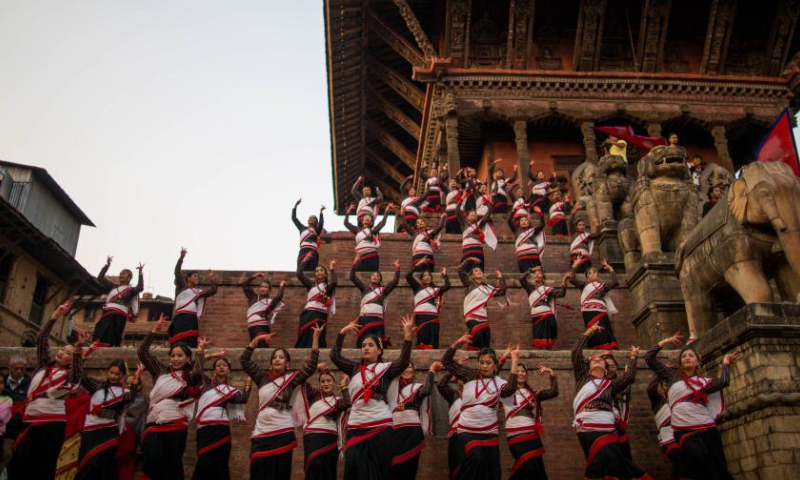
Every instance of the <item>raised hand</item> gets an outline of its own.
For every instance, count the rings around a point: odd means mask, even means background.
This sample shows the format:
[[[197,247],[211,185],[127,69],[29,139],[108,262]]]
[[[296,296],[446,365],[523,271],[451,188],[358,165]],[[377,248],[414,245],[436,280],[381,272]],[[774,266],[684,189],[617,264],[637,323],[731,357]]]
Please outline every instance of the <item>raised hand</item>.
[[[330,372],[330,367],[327,362],[319,362],[317,366],[317,370],[321,373],[326,373]]]
[[[276,333],[262,333],[257,335],[253,338],[249,344],[250,348],[256,348],[260,342],[264,341],[268,345],[272,345],[273,341],[272,340]]]
[[[403,328],[404,336],[405,340],[411,340],[413,333],[414,327],[414,323],[412,315],[406,315],[401,318],[401,323]]]
[[[143,363],[139,362],[138,364],[137,362],[137,368],[134,374],[134,378],[136,381],[138,383],[145,368]]]
[[[77,340],[74,345],[76,349],[80,349],[85,345],[86,341],[89,337],[88,333],[76,330],[75,331],[77,334]]]
[[[723,360],[723,364],[728,366],[738,361],[741,357],[741,352],[737,351],[735,351],[730,353],[726,354]]]
[[[350,333],[358,334],[361,328],[358,322],[358,320],[354,320],[340,330],[340,334],[346,335]]]
[[[329,263],[329,270],[333,270],[335,268],[337,261],[335,260],[330,260]]]
[[[468,332],[458,339],[453,343],[452,347],[457,349],[463,346],[469,345],[471,342],[472,338],[471,334]]]
[[[221,351],[206,355],[206,358],[209,359],[222,358],[226,357],[228,352],[227,348],[223,348]]]
[[[152,331],[154,333],[164,330],[169,322],[169,318],[163,313],[162,312],[157,322]]]
[[[182,247],[180,253],[180,258],[183,259],[186,255],[188,251],[185,247]]]
[[[538,365],[538,371],[537,369],[538,374],[543,376],[545,375],[549,375],[550,377],[554,377],[555,375],[553,369],[548,367],[544,365]]]
[[[65,302],[58,306],[54,313],[54,317],[57,316],[62,316],[67,314],[70,310],[73,304],[74,303],[70,300],[65,301]]]
[[[519,357],[520,349],[520,347],[518,343],[515,348],[510,352],[510,356],[513,362],[514,362],[518,361]]]
[[[302,197],[300,198],[296,201],[295,206],[296,207],[300,205],[302,201]]]
[[[257,278],[262,279],[266,277],[266,274],[262,272],[259,272],[255,274],[254,273],[253,278]]]
[[[145,265],[143,263],[139,262],[138,266],[135,268],[138,270],[139,274],[141,274]]]
[[[207,272],[206,277],[207,280],[212,283],[214,282],[215,278],[214,272],[209,269]]]
[[[111,255],[107,256],[107,260],[106,265],[110,266],[113,260],[113,256],[109,256]]]
[[[325,205],[321,205],[320,210],[320,212],[322,212],[326,210],[326,206]]]
[[[447,268],[445,267],[444,266],[441,270],[441,274],[442,276],[446,276],[447,274]]]
[[[364,181],[364,177],[363,176],[359,176],[356,181],[356,183],[362,183]]]
[[[429,371],[433,373],[436,373],[441,371],[443,367],[442,363],[439,361],[433,361],[430,366]]]
[[[203,352],[207,346],[211,344],[211,340],[210,340],[206,337],[199,337],[197,343],[198,344],[197,348],[198,352]]]
[[[395,259],[393,263],[392,263],[395,268],[395,269],[399,271],[401,267],[401,264],[399,259]]]
[[[678,331],[675,334],[660,341],[658,344],[660,347],[664,347],[666,345],[671,345],[678,346],[683,343],[684,339],[682,332]]]
[[[279,287],[284,288],[286,285],[286,281],[284,280],[282,280],[279,285]]]
[[[395,209],[395,205],[391,202],[386,206],[385,211],[387,212],[392,211]]]
[[[354,204],[350,204],[346,212],[347,214],[351,214],[355,211],[356,207]]]
[[[498,279],[502,278],[502,272],[501,274],[500,270],[495,270],[495,277]]]
[[[312,338],[315,339],[319,339],[321,335],[325,328],[325,324],[321,325],[316,324],[311,327],[313,333],[312,334]]]
[[[579,252],[577,257],[575,261],[572,263],[572,267],[573,269],[578,267],[581,264],[582,260],[582,256]]]
[[[634,360],[638,358],[640,352],[640,348],[637,346],[630,346],[629,349],[629,355],[630,359]]]

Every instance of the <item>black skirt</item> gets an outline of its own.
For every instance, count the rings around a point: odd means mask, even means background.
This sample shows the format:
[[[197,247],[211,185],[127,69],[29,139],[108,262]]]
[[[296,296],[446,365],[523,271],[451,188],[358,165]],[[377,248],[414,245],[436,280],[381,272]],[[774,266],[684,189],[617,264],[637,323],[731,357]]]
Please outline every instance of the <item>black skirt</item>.
[[[680,478],[681,466],[682,462],[681,461],[682,456],[681,451],[677,443],[675,442],[662,446],[662,450],[667,456],[671,460],[672,467],[670,479],[673,480],[679,480]]]
[[[510,450],[515,460],[508,480],[546,480],[548,479],[543,460],[544,448],[540,438],[535,434],[522,434],[507,438]]]
[[[439,349],[439,340],[440,322],[439,315],[435,314],[415,314],[414,319],[416,330],[416,349]]]
[[[304,310],[300,317],[298,335],[294,348],[311,348],[313,341],[313,331],[311,328],[312,325],[327,325],[328,313],[312,310]],[[319,339],[319,348],[326,348],[326,338],[324,329]]]
[[[520,273],[524,273],[532,268],[541,266],[541,260],[539,254],[525,254],[527,255],[518,256],[517,259],[518,269]]]
[[[447,211],[447,215],[445,221],[445,234],[461,234],[462,230],[457,215],[455,211]]]
[[[345,459],[344,478],[348,480],[390,480],[392,457],[392,446],[393,432],[390,426],[368,429],[349,429],[347,433],[347,442],[345,452]]]
[[[568,236],[568,225],[566,219],[563,217],[561,217],[556,219],[548,221],[552,227],[552,234],[560,236]]]
[[[231,434],[229,425],[208,425],[197,429],[196,433],[197,443],[197,461],[193,475],[192,480],[230,480],[229,462],[231,451]]]
[[[467,247],[462,247],[462,252],[461,263],[473,263],[474,265],[468,267],[471,268],[477,266],[484,270],[486,269],[485,264],[485,258],[484,251],[482,246],[471,246]]]
[[[361,328],[357,337],[356,344],[356,348],[361,348],[364,338],[368,335],[375,335],[382,340],[384,347],[388,346],[388,338],[386,338],[384,321],[383,317],[371,316],[360,316],[358,319],[358,323]]]
[[[424,212],[435,213],[441,212],[442,209],[441,192],[440,190],[432,190],[426,195],[426,199],[427,205],[423,208]]]
[[[266,333],[270,333],[271,329],[270,325],[257,325],[253,326],[248,326],[248,334],[251,341],[260,334]],[[267,342],[263,340],[260,340],[255,348],[268,348]]]
[[[501,472],[499,445],[498,435],[480,434],[458,433],[458,444],[462,457],[462,462],[456,471],[455,476],[451,477],[457,480],[501,480]]]
[[[305,475],[306,480],[336,480],[337,474],[337,466],[339,454],[338,445],[338,438],[336,434],[328,433],[308,433],[303,436]]]
[[[354,270],[358,272],[375,272],[379,271],[380,259],[379,255],[376,251],[375,253],[369,253],[362,257],[361,256],[354,266]]]
[[[297,263],[299,266],[304,259],[305,261],[302,271],[307,272],[313,272],[318,265],[319,259],[319,251],[309,247],[305,247],[301,248],[298,255]]]
[[[605,480],[609,478],[621,480],[652,480],[652,477],[627,458],[622,451],[616,432],[578,432],[578,438],[584,452],[586,459],[585,471],[584,476],[586,480]]]
[[[65,437],[65,422],[50,422],[38,425],[27,425],[17,438],[14,453],[8,465],[8,480],[50,479],[54,478],[58,459]]]
[[[170,336],[170,345],[174,345],[178,343],[182,343],[187,345],[192,348],[196,348],[197,344],[199,323],[197,315],[192,313],[178,313],[172,320],[169,325],[168,332]]]
[[[593,336],[589,338],[587,348],[591,349],[606,350],[618,350],[618,345],[607,312],[589,311],[582,311],[582,315],[585,327],[588,328],[598,323],[603,329],[596,332]]]
[[[77,474],[74,480],[104,480],[118,476],[117,463],[117,447],[119,440],[119,428],[116,424],[109,427],[82,432],[79,454],[79,462]]]
[[[410,212],[406,212],[403,217],[403,223],[399,225],[398,230],[402,232],[404,230],[410,234],[410,235],[414,235],[415,230],[417,221],[419,217],[416,213]]]
[[[721,437],[716,427],[712,427],[697,430],[675,431],[675,438],[680,448],[681,460],[680,478],[688,480],[704,480],[708,479],[719,480],[734,480],[728,470]]]
[[[250,480],[289,480],[291,476],[293,450],[298,445],[293,431],[284,433],[251,439],[250,474]]]
[[[476,320],[468,320],[466,323],[468,329],[472,337],[471,343],[467,349],[473,351],[478,351],[483,348],[487,348],[491,347],[491,330],[488,321],[480,322]]]
[[[421,427],[417,426],[409,426],[405,427],[394,428],[392,434],[392,443],[393,455],[391,471],[391,476],[392,480],[414,480],[417,474],[420,456],[422,451],[425,447],[424,434]]]
[[[619,437],[619,441],[621,449],[622,449],[623,453],[627,459],[632,460],[631,445],[630,447],[629,437],[627,433],[625,428],[622,428],[618,426],[617,431]]]
[[[456,473],[463,461],[463,451],[459,442],[459,434],[455,431],[448,439],[448,462],[450,477],[448,478],[454,478]]]
[[[548,350],[552,349],[557,338],[557,322],[555,317],[551,312],[537,315],[531,317],[532,323],[533,339],[532,344],[534,348]]]
[[[154,424],[149,425],[145,431],[142,446],[141,466],[143,474],[150,480],[171,480],[184,478],[183,462],[188,432],[186,424],[182,423],[160,425]]]
[[[411,271],[416,272],[433,272],[435,267],[435,263],[434,256],[430,254],[417,254],[412,257],[413,270]]]
[[[124,330],[127,322],[127,316],[116,312],[106,312],[97,323],[93,332],[92,341],[99,343],[101,347],[119,347],[122,343]]]

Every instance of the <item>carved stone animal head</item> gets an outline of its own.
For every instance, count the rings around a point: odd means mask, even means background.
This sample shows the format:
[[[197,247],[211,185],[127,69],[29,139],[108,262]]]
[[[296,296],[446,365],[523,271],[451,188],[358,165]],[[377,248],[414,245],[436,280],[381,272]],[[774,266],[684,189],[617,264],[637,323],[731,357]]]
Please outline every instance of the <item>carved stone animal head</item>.
[[[587,161],[580,165],[573,171],[572,178],[573,188],[577,193],[579,197],[587,196],[591,196],[593,192],[592,184],[597,172],[597,164]]]
[[[684,179],[690,178],[687,165],[687,153],[685,148],[676,145],[662,146],[655,147],[644,157],[638,162],[638,172],[639,176],[645,175],[650,178],[665,177],[670,177]]]
[[[718,186],[721,188],[723,194],[725,194],[731,184],[735,179],[732,173],[723,167],[715,163],[710,163],[703,171],[701,175],[700,181],[703,194],[707,196],[711,189]]]
[[[627,174],[628,165],[627,161],[623,157],[616,155],[605,155],[599,159],[599,168],[601,172],[607,174],[616,173]]]

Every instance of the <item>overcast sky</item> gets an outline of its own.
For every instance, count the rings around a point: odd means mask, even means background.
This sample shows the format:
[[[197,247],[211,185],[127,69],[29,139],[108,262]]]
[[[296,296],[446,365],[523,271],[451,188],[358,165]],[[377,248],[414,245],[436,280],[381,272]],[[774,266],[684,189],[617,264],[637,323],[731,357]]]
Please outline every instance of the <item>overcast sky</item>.
[[[333,201],[322,0],[279,2],[272,0],[0,0],[0,159],[45,167],[98,227],[83,229],[76,258],[91,272],[99,270],[108,254],[114,255],[113,273],[144,261],[148,290],[172,296],[172,270],[181,245],[190,249],[184,267],[232,270],[294,270],[298,235],[288,217],[295,200],[302,195],[301,220]],[[340,229],[340,219],[326,218],[328,229]]]

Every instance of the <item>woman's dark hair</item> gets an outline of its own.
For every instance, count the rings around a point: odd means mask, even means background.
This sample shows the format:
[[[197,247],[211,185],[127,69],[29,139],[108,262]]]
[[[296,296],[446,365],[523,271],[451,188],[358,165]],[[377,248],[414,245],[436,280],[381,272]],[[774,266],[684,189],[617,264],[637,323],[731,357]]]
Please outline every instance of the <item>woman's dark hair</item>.
[[[213,368],[216,368],[217,364],[221,361],[225,362],[229,369],[230,371],[231,367],[231,364],[229,360],[225,357],[218,357],[213,363]]]
[[[335,384],[336,382],[336,378],[332,371],[327,370],[325,371],[319,372],[318,377],[318,381],[322,379],[322,377],[327,376],[331,377],[333,380]]]
[[[382,360],[382,356],[384,349],[382,339],[377,335],[373,333],[370,333],[365,336],[363,340],[367,340],[369,339],[373,341],[378,347],[380,350],[380,352],[378,356],[378,361],[381,362]]]
[[[263,279],[260,283],[259,281],[259,286],[266,284],[265,285],[269,288],[273,287],[272,286],[269,280]]]
[[[428,270],[421,272],[420,276],[420,280],[426,276],[426,275],[430,276],[431,280],[431,283],[433,283],[433,275],[431,271],[426,271]]]
[[[527,373],[529,372],[528,368],[524,364],[520,363],[519,362],[518,367],[524,368],[522,369]]]
[[[286,360],[287,365],[291,362],[291,358],[290,354],[287,349],[281,348],[275,348],[271,353],[269,361],[270,361],[270,369],[271,367],[272,361],[273,361],[277,353],[277,352],[282,351]]]
[[[495,350],[489,347],[484,347],[479,351],[478,356],[479,360],[480,358],[481,357],[487,355],[491,357],[495,365],[499,364],[498,358]]]
[[[123,376],[125,376],[129,373],[128,370],[127,364],[122,360],[113,360],[109,365],[108,369],[110,370],[111,368],[116,367],[118,368]]]
[[[698,359],[698,371],[702,364],[702,357],[694,347],[690,344],[686,345],[679,350],[677,358],[678,368],[681,373],[683,372],[681,358],[684,352],[688,351],[692,351]]]
[[[129,269],[123,269],[122,268],[121,273],[125,273],[127,272],[132,278],[133,274],[132,271]]]
[[[328,269],[323,265],[319,265],[315,268],[321,268],[325,273],[325,280],[327,283],[328,277],[328,273],[329,275]]]
[[[189,359],[189,363],[187,363],[187,366],[190,365],[193,358],[193,354],[191,349],[186,343],[181,342],[174,344],[170,347],[169,351],[170,355],[175,348],[180,348],[188,359]]]

